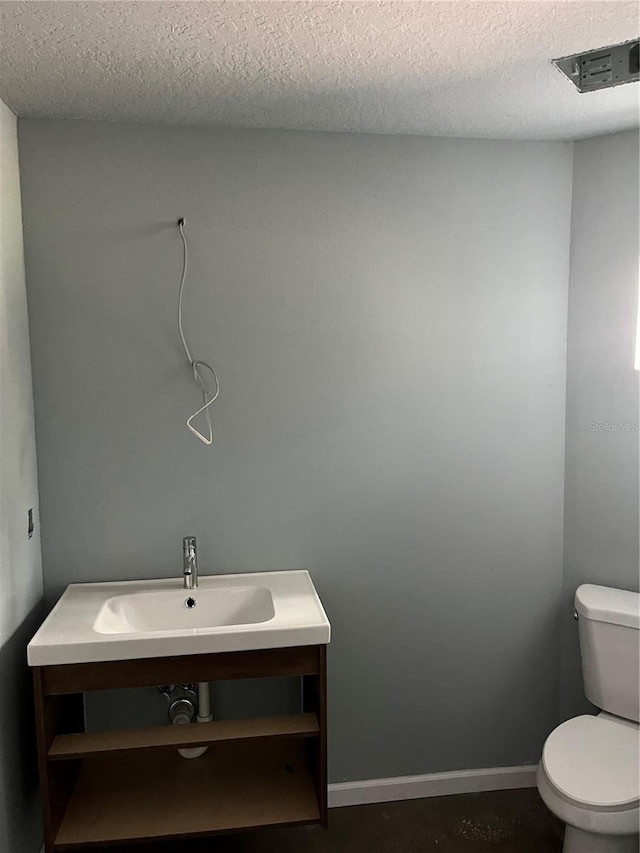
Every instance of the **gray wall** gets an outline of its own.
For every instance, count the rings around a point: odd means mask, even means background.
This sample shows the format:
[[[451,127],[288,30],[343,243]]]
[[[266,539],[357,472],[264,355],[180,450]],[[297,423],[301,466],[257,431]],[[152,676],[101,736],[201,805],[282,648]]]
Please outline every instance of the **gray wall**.
[[[628,132],[580,142],[575,144],[568,332],[563,641],[562,717],[571,717],[588,707],[583,695],[576,624],[571,617],[573,595],[577,586],[586,581],[638,591],[639,579],[638,429],[639,413],[639,375],[633,368],[638,293],[639,233],[639,133]]]
[[[330,655],[330,775],[333,781],[535,761],[557,717],[558,602],[561,592],[566,317],[572,150],[567,144],[401,138],[25,120],[20,122],[26,250],[38,433],[46,592],[51,602],[69,582],[177,575],[183,534],[197,534],[205,573],[309,567],[334,626]],[[184,214],[193,253],[185,321],[195,354],[216,364],[223,389],[213,413],[216,444],[208,451],[186,430],[185,419],[199,403],[176,334],[176,300],[181,254],[175,219]]]
[[[33,704],[25,648],[41,617],[42,584],[33,406],[24,265],[16,117],[0,100],[0,682],[2,692],[0,715],[0,853],[37,853],[42,836],[37,794],[36,764],[34,751]],[[36,527],[32,539],[28,538],[28,508],[33,508]]]

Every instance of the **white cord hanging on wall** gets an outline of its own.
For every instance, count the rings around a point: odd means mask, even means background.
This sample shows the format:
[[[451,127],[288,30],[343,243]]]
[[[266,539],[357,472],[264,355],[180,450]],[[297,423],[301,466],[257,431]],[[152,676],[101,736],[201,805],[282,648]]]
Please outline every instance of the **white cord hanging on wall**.
[[[186,424],[189,430],[206,445],[212,445],[213,438],[209,408],[220,394],[220,387],[217,375],[212,366],[203,360],[194,360],[184,334],[182,319],[182,304],[188,264],[188,246],[184,231],[185,221],[182,216],[177,223],[183,246],[183,268],[179,287],[178,310],[178,325],[181,341],[195,381],[202,393],[203,405],[186,420]],[[206,434],[197,429],[193,422],[199,415],[203,415],[205,419],[207,430]],[[204,371],[208,371],[213,382],[213,388],[208,381]]]

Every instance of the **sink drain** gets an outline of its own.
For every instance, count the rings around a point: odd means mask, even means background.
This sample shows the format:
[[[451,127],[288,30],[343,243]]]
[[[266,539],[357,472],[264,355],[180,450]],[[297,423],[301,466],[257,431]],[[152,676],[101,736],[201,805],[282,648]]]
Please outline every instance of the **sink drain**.
[[[185,607],[188,609],[192,609],[196,606],[197,602],[194,598],[190,597],[185,600]]]

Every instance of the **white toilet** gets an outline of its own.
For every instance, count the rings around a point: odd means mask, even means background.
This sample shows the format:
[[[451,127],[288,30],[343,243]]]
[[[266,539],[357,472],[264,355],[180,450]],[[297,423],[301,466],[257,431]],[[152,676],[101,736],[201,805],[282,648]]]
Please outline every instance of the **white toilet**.
[[[578,620],[584,687],[587,698],[602,711],[597,716],[583,715],[567,721],[554,730],[546,740],[537,773],[538,789],[547,807],[566,824],[563,853],[639,853],[640,795],[640,597],[638,593],[592,585],[581,585],[576,592],[575,605]]]

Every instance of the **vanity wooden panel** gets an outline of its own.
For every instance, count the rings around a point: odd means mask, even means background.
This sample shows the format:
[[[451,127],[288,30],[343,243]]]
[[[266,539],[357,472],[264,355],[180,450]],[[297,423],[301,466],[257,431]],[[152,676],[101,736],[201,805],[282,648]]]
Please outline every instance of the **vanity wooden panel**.
[[[327,826],[328,802],[327,739],[327,728],[326,724],[327,714],[326,651],[326,646],[318,646],[319,662],[317,675],[303,677],[303,711],[314,713],[319,721],[319,729],[318,738],[313,742],[308,744],[313,770],[313,776],[320,810],[323,817],[323,826]]]
[[[84,727],[84,706],[82,694],[75,694],[51,697],[45,694],[42,687],[42,673],[40,669],[35,669],[33,674],[39,773],[46,852],[52,849],[51,844],[57,833],[75,785],[81,762],[73,761],[55,765],[48,761],[47,754],[57,735],[62,733],[82,731]]]
[[[110,689],[203,681],[230,680],[234,679],[307,675],[318,674],[320,665],[320,646],[296,647],[237,652],[87,663],[69,664],[41,667],[43,689],[46,694],[54,695]]]
[[[263,826],[306,823],[327,824],[326,645],[253,651],[33,667],[37,734],[44,819],[46,853],[113,843],[188,838]],[[86,691],[193,682],[298,675],[303,682],[301,714],[246,720],[218,720],[186,726],[168,726],[97,733],[84,733],[83,695]],[[203,757],[187,761],[176,754],[176,747],[206,745],[210,748]]]

